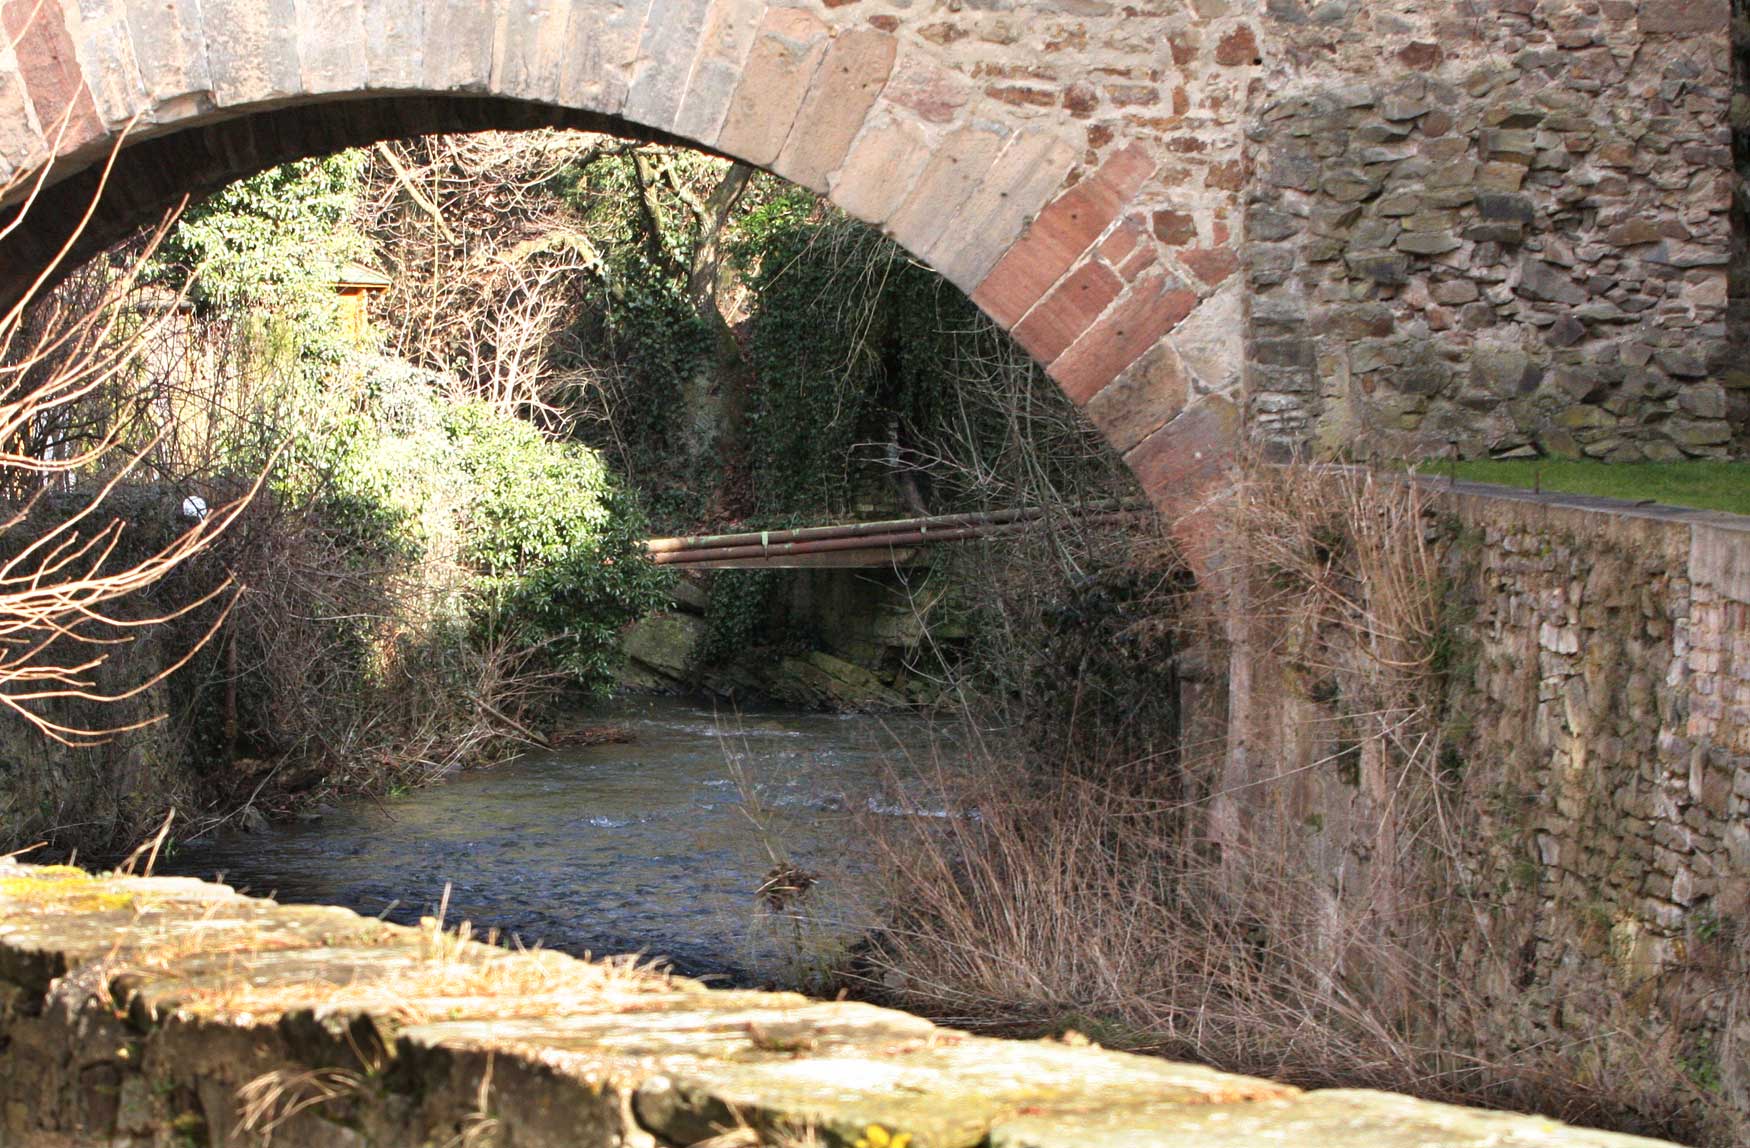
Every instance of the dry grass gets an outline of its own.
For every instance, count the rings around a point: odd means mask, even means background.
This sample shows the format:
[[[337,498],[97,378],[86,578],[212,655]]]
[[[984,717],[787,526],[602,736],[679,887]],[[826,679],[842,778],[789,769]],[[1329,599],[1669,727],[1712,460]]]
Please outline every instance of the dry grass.
[[[361,919],[356,929],[337,929],[332,920],[300,921],[297,908],[286,909],[283,917],[236,917],[227,902],[213,902],[202,919],[208,927],[180,927],[136,945],[106,963],[108,980],[129,973],[178,983],[177,1007],[208,1015],[274,1018],[296,1010],[367,1013],[396,1026],[464,1016],[532,1017],[606,1011],[648,1003],[652,997],[694,990],[693,983],[674,977],[658,964],[627,957],[580,959],[547,950],[502,945],[495,931],[478,939],[468,921],[446,930],[439,917],[425,917],[417,928]],[[257,985],[250,974],[300,952],[334,956],[332,960]],[[181,969],[191,960],[212,967],[212,957],[227,957],[224,973],[185,980]],[[137,912],[157,906],[148,892],[132,898]]]
[[[884,868],[888,922],[865,956],[867,994],[956,1025],[1019,1035],[1076,1029],[1102,1043],[1305,1084],[1381,1087],[1438,1099],[1544,1112],[1571,1120],[1707,1143],[1732,1142],[1718,1105],[1686,1075],[1673,1040],[1641,1023],[1625,998],[1598,1031],[1525,1043],[1542,1022],[1535,994],[1488,995],[1478,966],[1513,958],[1488,949],[1489,894],[1475,883],[1475,816],[1443,762],[1448,677],[1461,657],[1437,548],[1416,488],[1351,471],[1260,471],[1232,502],[1222,536],[1251,596],[1243,625],[1226,630],[1286,670],[1289,695],[1314,700],[1311,764],[1288,769],[1261,760],[1237,770],[1232,757],[1186,741],[1170,762],[1117,771],[1064,757],[1042,760],[1021,743],[977,745],[966,768],[910,801],[962,811],[960,817],[871,821],[862,831]],[[1323,854],[1301,811],[1336,806],[1348,817],[1349,855]],[[1220,633],[1219,618],[1183,616],[1174,623],[1185,637]],[[1252,717],[1281,732],[1284,711]],[[1098,764],[1103,746],[1084,750]]]

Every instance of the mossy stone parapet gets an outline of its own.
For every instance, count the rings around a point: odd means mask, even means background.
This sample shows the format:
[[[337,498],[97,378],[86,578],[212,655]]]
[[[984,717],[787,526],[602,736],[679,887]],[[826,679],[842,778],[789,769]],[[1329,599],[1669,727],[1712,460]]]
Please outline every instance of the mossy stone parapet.
[[[134,878],[0,861],[0,1147],[266,1143],[286,1148],[464,1143],[543,1148],[643,1148],[695,1144],[741,1124],[769,1138],[809,1130],[835,1148],[870,1140],[872,1126],[921,1148],[1083,1148],[1229,1144],[1582,1145],[1606,1148],[1657,1143],[1567,1127],[1544,1119],[1478,1112],[1363,1091],[1302,1092],[1289,1086],[1081,1045],[976,1038],[894,1010],[780,993],[717,990],[623,965],[496,948],[436,929],[393,926],[337,908],[280,905],[192,879]]]

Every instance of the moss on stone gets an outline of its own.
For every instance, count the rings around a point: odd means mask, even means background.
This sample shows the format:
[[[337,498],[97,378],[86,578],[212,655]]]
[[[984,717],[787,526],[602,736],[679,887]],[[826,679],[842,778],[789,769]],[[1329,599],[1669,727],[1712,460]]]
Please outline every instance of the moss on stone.
[[[123,909],[132,906],[135,900],[132,894],[117,890],[75,868],[62,865],[29,870],[25,875],[0,878],[0,897],[35,905],[51,902],[64,909],[89,912]]]

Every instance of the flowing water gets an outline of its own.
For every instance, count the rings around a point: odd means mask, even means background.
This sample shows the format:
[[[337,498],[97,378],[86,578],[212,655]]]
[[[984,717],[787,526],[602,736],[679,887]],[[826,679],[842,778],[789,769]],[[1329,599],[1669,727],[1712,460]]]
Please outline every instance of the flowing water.
[[[626,725],[634,738],[629,743],[538,752],[381,803],[356,803],[315,821],[186,843],[157,871],[221,879],[246,891],[290,902],[335,904],[407,924],[434,913],[448,883],[448,918],[575,954],[640,953],[668,958],[679,971],[741,984],[782,982],[795,976],[795,927],[759,909],[758,890],[774,862],[755,823],[764,817],[795,863],[823,876],[811,897],[828,908],[828,934],[847,939],[863,929],[866,898],[857,892],[859,826],[870,815],[896,814],[880,796],[928,756],[933,732],[922,719],[773,711],[718,714],[694,701],[636,698],[589,718]]]

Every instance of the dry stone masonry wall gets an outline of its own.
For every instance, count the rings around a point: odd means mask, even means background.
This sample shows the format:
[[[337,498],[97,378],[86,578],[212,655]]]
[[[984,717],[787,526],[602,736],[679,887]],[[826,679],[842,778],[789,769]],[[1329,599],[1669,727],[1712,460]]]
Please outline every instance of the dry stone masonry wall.
[[[1467,793],[1483,815],[1477,858],[1484,885],[1501,891],[1490,933],[1473,944],[1476,967],[1490,969],[1487,990],[1503,1003],[1528,996],[1536,1005],[1515,1012],[1536,1022],[1513,1036],[1526,1044],[1636,1021],[1667,1030],[1697,1082],[1726,1096],[1738,1113],[1750,1113],[1749,947],[1750,931],[1750,520],[1699,513],[1583,509],[1543,500],[1471,496],[1457,499],[1457,512],[1471,533],[1465,554],[1474,673],[1457,706],[1472,719],[1463,747]],[[1509,962],[1486,960],[1489,949],[1514,954]]]
[[[1527,1071],[1544,1062],[1572,1080],[1665,1081],[1650,1098],[1697,1122],[1730,1121],[1719,1142],[1736,1143],[1750,1124],[1750,518],[1622,503],[1440,482],[1426,517],[1440,557],[1448,690],[1437,718],[1444,811],[1435,826],[1424,822],[1427,772],[1385,770],[1379,749],[1353,740],[1355,701],[1320,685],[1333,663],[1377,664],[1352,635],[1328,634],[1309,671],[1303,645],[1259,636],[1246,673],[1257,711],[1251,725],[1227,733],[1248,748],[1248,773],[1235,777],[1247,838],[1316,882],[1330,923],[1319,936],[1344,976],[1389,1000],[1390,984],[1373,985],[1369,975],[1392,968],[1351,936],[1396,935],[1408,951],[1451,962],[1456,976],[1444,1014],[1483,1061]],[[1435,856],[1433,875],[1417,870],[1423,856]]]
[[[1728,335],[1734,347],[1739,349],[1727,374],[1741,390],[1743,381],[1736,376],[1747,369],[1741,349],[1750,345],[1750,275],[1750,0],[1732,0],[1732,35],[1734,70],[1734,94],[1731,111],[1731,120],[1736,179],[1734,186],[1732,218],[1732,255],[1728,318]]]
[[[1628,461],[1730,456],[1750,443],[1750,380],[1734,357],[1727,324],[1733,193],[1733,58],[1727,0],[1452,0],[1440,3],[1267,0],[1270,92],[1250,127],[1256,173],[1248,188],[1248,269],[1254,316],[1250,402],[1254,436],[1278,452],[1385,457],[1550,455]]]

